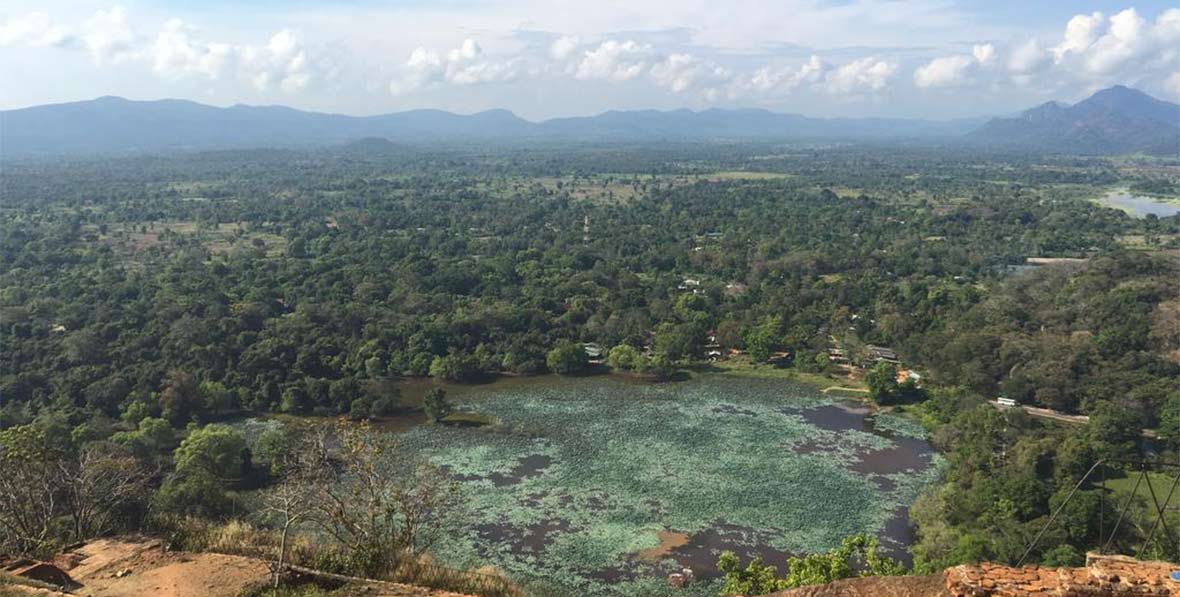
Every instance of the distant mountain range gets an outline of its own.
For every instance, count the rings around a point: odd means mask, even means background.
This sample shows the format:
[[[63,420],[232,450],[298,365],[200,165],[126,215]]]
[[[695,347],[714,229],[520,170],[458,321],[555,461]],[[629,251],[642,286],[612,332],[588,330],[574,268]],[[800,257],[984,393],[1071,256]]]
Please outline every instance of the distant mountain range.
[[[642,142],[708,140],[913,141],[946,144],[971,144],[1049,151],[1092,153],[1121,153],[1135,151],[1175,153],[1180,140],[1180,107],[1125,87],[1111,87],[1073,106],[1050,103],[1030,110],[1015,118],[967,119],[944,121],[871,118],[817,118],[759,110],[610,111],[596,116],[554,119],[541,122],[526,121],[505,110],[492,110],[464,116],[437,110],[418,110],[364,117],[308,112],[280,106],[235,106],[220,108],[183,100],[134,101],[116,97],[0,111],[0,156],[123,153],[262,147],[303,147],[342,144],[364,139],[387,139],[400,144],[475,142],[492,144],[546,141],[613,141]]]
[[[1032,108],[1013,118],[994,118],[967,136],[971,141],[990,145],[1015,146],[1036,150],[1110,154],[1140,151],[1173,156],[1180,154],[1180,105],[1154,98],[1140,91],[1123,86],[1115,86],[1097,92],[1088,98],[1071,106],[1050,102]]]

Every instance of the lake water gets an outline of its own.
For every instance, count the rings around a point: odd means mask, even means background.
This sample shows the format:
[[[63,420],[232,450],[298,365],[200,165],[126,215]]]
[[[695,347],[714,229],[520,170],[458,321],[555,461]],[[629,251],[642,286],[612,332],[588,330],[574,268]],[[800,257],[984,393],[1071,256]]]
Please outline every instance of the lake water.
[[[751,379],[712,375],[681,382],[656,384],[603,376],[569,379],[549,376],[454,388],[450,395],[458,407],[497,417],[503,424],[494,429],[415,425],[402,432],[406,448],[446,469],[461,485],[471,507],[463,523],[434,546],[439,560],[457,567],[493,566],[539,594],[664,595],[667,573],[691,566],[702,581],[681,595],[716,595],[716,559],[722,550],[734,551],[745,559],[758,556],[784,570],[788,556],[831,549],[845,536],[861,532],[877,535],[893,556],[904,558],[912,536],[906,511],[919,492],[937,478],[940,462],[915,423],[892,415],[877,415],[861,405],[827,398],[813,388],[783,380]]]
[[[1145,217],[1151,213],[1159,217],[1166,217],[1180,214],[1180,202],[1167,202],[1152,197],[1132,195],[1126,191],[1113,191],[1105,196],[1101,201],[1105,204],[1123,210],[1137,217]]]

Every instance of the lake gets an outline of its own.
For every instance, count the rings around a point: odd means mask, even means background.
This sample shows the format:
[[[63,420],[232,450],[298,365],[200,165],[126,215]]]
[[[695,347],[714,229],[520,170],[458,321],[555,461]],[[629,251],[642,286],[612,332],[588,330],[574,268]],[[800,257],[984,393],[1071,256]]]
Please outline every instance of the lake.
[[[732,550],[746,558],[757,556],[784,569],[788,556],[832,549],[846,536],[865,531],[879,536],[894,556],[903,556],[912,538],[906,511],[921,490],[937,479],[941,460],[929,447],[918,424],[894,415],[875,415],[862,405],[826,398],[813,388],[787,381],[709,375],[681,382],[657,384],[600,376],[577,378],[539,377],[457,388],[450,393],[457,407],[496,416],[502,424],[494,428],[462,428],[418,424],[400,432],[408,449],[446,469],[460,482],[470,506],[462,523],[433,548],[442,563],[467,567],[494,566],[537,594],[666,595],[666,574],[686,566],[704,580],[677,595],[715,595],[719,586],[715,564],[720,551]]]
[[[1132,195],[1127,190],[1119,190],[1110,192],[1101,199],[1102,203],[1122,210],[1136,217],[1145,217],[1150,214],[1160,217],[1166,217],[1180,214],[1180,203],[1174,200],[1170,202],[1152,197]]]

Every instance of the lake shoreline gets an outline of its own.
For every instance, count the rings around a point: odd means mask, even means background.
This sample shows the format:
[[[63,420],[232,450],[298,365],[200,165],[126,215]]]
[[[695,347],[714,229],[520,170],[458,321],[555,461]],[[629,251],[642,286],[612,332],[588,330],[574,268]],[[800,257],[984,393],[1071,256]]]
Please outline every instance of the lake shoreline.
[[[1115,188],[1107,190],[1103,196],[1091,198],[1091,201],[1108,208],[1117,209],[1133,217],[1142,218],[1152,215],[1159,217],[1168,217],[1180,214],[1180,197],[1162,197],[1133,193],[1128,188]]]

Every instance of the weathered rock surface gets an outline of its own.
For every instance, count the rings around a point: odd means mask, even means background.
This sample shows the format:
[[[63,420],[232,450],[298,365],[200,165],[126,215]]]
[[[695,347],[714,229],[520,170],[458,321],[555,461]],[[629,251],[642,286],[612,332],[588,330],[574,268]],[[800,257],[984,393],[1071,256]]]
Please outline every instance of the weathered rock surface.
[[[1082,597],[1162,597],[1180,595],[1180,583],[1169,580],[1169,573],[1180,568],[1174,564],[1140,561],[1124,556],[1104,556],[1090,555],[1088,559],[1088,566],[1083,568],[1046,568],[1036,567],[1014,568],[989,564],[956,567],[945,571],[947,592],[954,597],[1021,597],[1025,596]]]
[[[986,563],[953,567],[937,575],[902,577],[871,577],[850,579],[776,593],[771,597],[1180,597],[1180,584],[1169,579],[1169,573],[1180,568],[1177,564],[1140,561],[1124,556],[1102,556],[1091,554],[1086,567],[1074,568],[1011,567]]]

